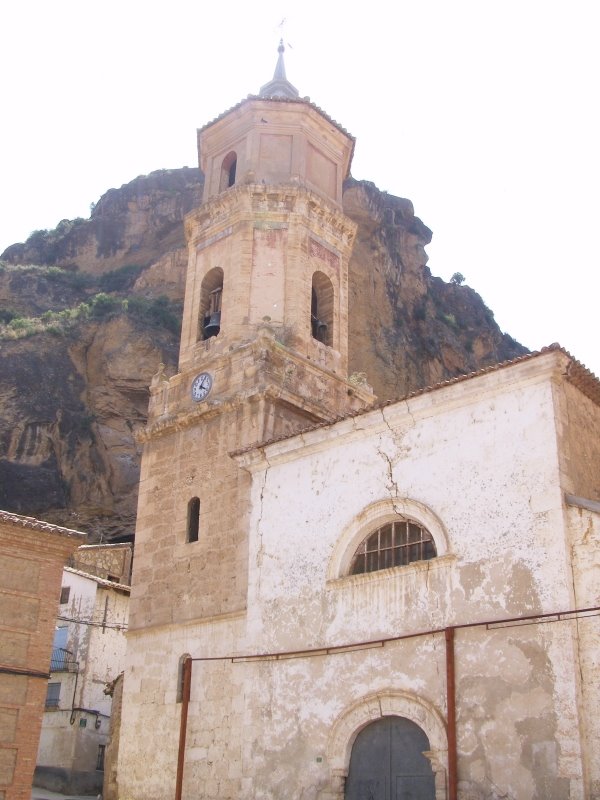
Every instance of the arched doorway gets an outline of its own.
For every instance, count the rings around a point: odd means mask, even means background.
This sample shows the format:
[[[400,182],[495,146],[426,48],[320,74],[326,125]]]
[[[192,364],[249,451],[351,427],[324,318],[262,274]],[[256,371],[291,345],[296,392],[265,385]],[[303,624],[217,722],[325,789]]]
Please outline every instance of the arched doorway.
[[[429,739],[423,730],[415,723],[405,717],[386,716],[368,725],[360,731],[353,744],[348,775],[346,782],[345,800],[435,800],[435,777],[429,760],[423,753],[430,750]]]

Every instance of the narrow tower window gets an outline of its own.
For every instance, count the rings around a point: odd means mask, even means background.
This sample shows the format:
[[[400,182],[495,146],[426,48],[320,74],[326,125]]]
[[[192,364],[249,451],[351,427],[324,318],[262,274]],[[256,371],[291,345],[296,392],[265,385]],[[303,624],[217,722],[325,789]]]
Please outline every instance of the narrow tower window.
[[[188,504],[187,529],[187,542],[194,542],[198,541],[199,535],[200,502],[198,497],[193,497]]]
[[[220,331],[223,284],[223,271],[220,267],[215,267],[207,273],[202,282],[201,291],[199,322],[199,339],[205,340],[218,335]]]
[[[223,191],[231,187],[235,184],[237,163],[237,155],[234,151],[230,151],[225,157],[222,163],[220,181],[219,191]]]
[[[318,271],[313,274],[312,286],[311,309],[311,331],[312,337],[329,346],[333,346],[333,322],[334,290],[331,280],[323,273]]]

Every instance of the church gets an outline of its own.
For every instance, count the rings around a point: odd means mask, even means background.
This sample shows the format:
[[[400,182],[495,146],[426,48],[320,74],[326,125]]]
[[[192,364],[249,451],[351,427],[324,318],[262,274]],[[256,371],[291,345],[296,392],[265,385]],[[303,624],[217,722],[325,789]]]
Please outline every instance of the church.
[[[203,204],[185,217],[188,261],[178,372],[169,378],[161,368],[152,380],[148,422],[144,432],[127,653],[118,754],[118,796],[124,800],[288,800],[457,800],[577,800],[600,798],[600,679],[597,666],[600,649],[600,382],[559,345],[432,386],[392,402],[378,403],[363,373],[348,375],[348,263],[357,226],[342,209],[342,187],[350,169],[355,139],[286,80],[282,44],[273,80],[198,131],[198,150],[205,181]]]

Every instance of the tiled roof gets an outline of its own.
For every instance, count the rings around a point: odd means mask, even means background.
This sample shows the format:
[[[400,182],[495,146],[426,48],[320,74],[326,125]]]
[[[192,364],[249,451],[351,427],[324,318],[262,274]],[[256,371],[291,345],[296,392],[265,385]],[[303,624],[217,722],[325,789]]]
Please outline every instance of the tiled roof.
[[[0,511],[0,522],[6,522],[24,528],[59,534],[64,536],[75,537],[86,537],[85,533],[55,525],[32,517],[24,516],[1,510]]]
[[[594,402],[600,405],[600,380],[558,343],[554,343],[537,351],[528,353],[510,360],[490,365],[469,373],[463,374],[414,391],[406,395],[393,399],[380,402],[366,408],[344,414],[328,421],[310,425],[293,433],[275,437],[265,442],[251,445],[231,452],[232,456],[243,454],[308,432],[333,425],[345,419],[358,417],[376,410],[462,382],[480,376],[510,367],[516,364],[535,359],[549,352],[562,352],[570,361],[565,376],[568,381]]]
[[[129,594],[132,588],[126,584],[121,584],[115,581],[108,580],[84,571],[71,567],[65,566],[64,569],[66,572],[90,579],[102,586],[121,590]]]
[[[205,130],[224,118],[231,113],[241,108],[245,103],[255,100],[263,102],[298,104],[306,105],[316,111],[341,132],[347,136],[354,142],[355,138],[339,123],[332,118],[321,108],[306,98],[272,97],[266,98],[259,95],[249,95],[233,106],[223,112],[200,128],[199,131]]]

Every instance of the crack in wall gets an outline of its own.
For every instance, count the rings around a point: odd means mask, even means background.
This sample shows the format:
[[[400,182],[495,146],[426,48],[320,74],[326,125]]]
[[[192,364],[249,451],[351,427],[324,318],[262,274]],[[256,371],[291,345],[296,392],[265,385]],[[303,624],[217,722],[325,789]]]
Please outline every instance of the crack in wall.
[[[394,477],[393,472],[393,462],[389,455],[378,446],[377,447],[377,452],[382,458],[386,464],[387,477],[388,481],[386,488],[389,493],[393,508],[396,514],[401,515],[397,505],[397,502],[399,498],[399,490],[397,482]],[[381,409],[381,416],[383,421],[391,434],[393,441],[395,438],[395,432],[389,423],[385,416],[384,409]]]
[[[271,466],[264,449],[262,449],[262,454],[266,462],[266,466],[260,491],[259,508],[259,514],[256,526],[258,541],[258,546],[256,556],[256,562],[258,575],[257,586],[257,593],[260,594],[262,572],[261,571],[264,553],[263,537],[262,530],[262,522],[264,511],[264,496],[268,477],[268,473]]]

